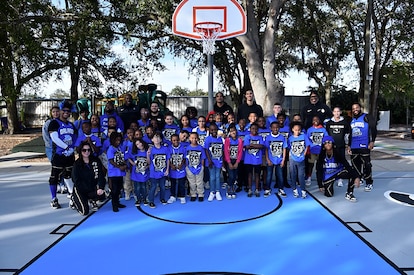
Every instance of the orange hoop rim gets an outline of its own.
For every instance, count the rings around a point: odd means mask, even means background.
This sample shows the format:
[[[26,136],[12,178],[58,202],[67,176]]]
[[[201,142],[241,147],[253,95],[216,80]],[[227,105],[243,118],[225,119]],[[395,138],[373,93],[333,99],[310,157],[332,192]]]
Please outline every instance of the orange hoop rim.
[[[220,33],[221,30],[223,25],[221,23],[217,22],[199,22],[194,25],[194,27],[195,31],[201,35],[208,39],[209,38],[217,37],[218,33]]]

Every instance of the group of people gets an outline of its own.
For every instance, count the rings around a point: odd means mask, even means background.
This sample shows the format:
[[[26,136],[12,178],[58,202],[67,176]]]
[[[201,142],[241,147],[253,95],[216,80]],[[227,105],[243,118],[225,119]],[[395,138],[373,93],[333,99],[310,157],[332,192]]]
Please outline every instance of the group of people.
[[[132,101],[131,95],[125,95],[125,103],[116,110],[111,100],[106,104],[104,114],[89,116],[89,110],[79,110],[80,118],[73,123],[69,121],[73,106],[68,100],[51,109],[52,118],[44,123],[43,132],[47,156],[53,165],[49,181],[52,208],[61,208],[56,194],[60,190],[67,190],[70,207],[85,215],[98,208],[96,202],[110,196],[114,213],[126,206],[119,201],[122,193],[126,201],[134,197],[136,206],[143,204],[155,209],[157,193],[159,202],[164,205],[176,202],[186,203],[186,196],[192,201],[220,201],[225,197],[234,200],[239,192],[246,191],[248,197],[268,197],[274,189],[280,197],[286,197],[285,188],[291,188],[294,197],[307,198],[307,186],[311,185],[312,174],[315,167],[318,186],[326,196],[333,196],[335,181],[339,187],[343,185],[343,179],[348,180],[346,199],[352,202],[356,201],[353,191],[354,187],[359,187],[361,180],[365,181],[365,191],[371,191],[373,185],[370,156],[376,137],[376,124],[369,115],[362,113],[360,103],[352,104],[352,118],[348,120],[342,117],[340,107],[332,109],[320,102],[317,93],[311,93],[309,104],[303,107],[302,112],[289,117],[285,114],[280,103],[274,103],[272,116],[264,117],[262,107],[255,102],[252,90],[245,92],[245,101],[236,112],[225,102],[223,93],[217,93],[213,111],[206,116],[198,116],[196,107],[188,107],[177,123],[173,114],[160,112],[157,102],[152,102],[150,108],[138,108]],[[351,164],[346,160],[346,153],[350,154]],[[170,196],[166,197],[168,186]],[[220,193],[223,187],[225,194]]]

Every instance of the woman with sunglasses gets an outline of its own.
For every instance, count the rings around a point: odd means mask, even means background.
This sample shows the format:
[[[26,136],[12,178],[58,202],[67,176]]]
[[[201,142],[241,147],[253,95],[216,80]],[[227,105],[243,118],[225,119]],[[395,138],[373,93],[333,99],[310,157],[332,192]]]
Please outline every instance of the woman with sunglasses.
[[[94,212],[98,209],[96,201],[104,199],[104,190],[106,182],[102,164],[100,160],[92,155],[90,144],[86,141],[82,141],[78,149],[79,158],[75,162],[72,172],[72,179],[74,183],[74,189],[72,197],[74,208],[82,215],[89,215],[89,203],[90,201]]]

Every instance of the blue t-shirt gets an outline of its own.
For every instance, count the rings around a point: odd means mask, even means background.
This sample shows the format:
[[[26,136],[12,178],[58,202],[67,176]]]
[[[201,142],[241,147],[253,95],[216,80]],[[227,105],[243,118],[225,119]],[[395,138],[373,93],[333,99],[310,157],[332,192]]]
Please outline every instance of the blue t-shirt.
[[[306,150],[310,143],[309,139],[303,134],[301,134],[297,137],[296,137],[292,135],[288,138],[288,147],[290,151],[289,152],[289,160],[291,160],[297,162],[301,162],[305,160],[305,156]]]
[[[319,154],[321,150],[322,146],[322,141],[323,137],[328,135],[327,130],[323,127],[318,127],[318,128],[311,126],[307,131],[307,136],[309,139],[311,143],[310,146],[310,152],[313,154]]]
[[[256,165],[260,165],[262,162],[263,150],[261,149],[247,149],[245,150],[244,163],[247,164]],[[249,135],[245,136],[244,143],[243,141],[243,146],[245,147],[249,145],[254,144],[264,145],[264,143],[263,138],[259,135],[253,136],[249,134]]]
[[[203,131],[201,130],[197,127],[195,127],[192,131],[192,132],[196,132],[198,134],[199,140],[199,144],[202,146],[204,146],[204,142],[209,133],[207,130],[207,129]]]
[[[198,175],[201,171],[203,165],[202,161],[206,159],[205,149],[200,145],[198,145],[194,147],[190,145],[186,147],[186,152],[187,166],[191,172],[195,175]]]
[[[184,159],[184,165],[179,170],[175,169],[172,169],[171,164],[170,166],[170,170],[169,174],[170,178],[177,179],[183,178],[186,177],[185,167],[186,167],[185,163],[186,149],[181,143],[178,147],[175,147],[171,145],[168,147],[170,151],[170,161],[174,166],[179,167],[182,163]]]
[[[126,158],[131,160],[135,163],[131,168],[131,180],[138,182],[144,182],[148,181],[149,177],[149,166],[147,162],[147,155],[146,151],[143,151],[139,150],[134,154],[131,149],[131,151],[126,152]]]
[[[350,125],[351,127],[351,149],[364,149],[368,148],[368,145],[370,141],[369,138],[369,123],[365,121],[365,118],[366,114],[363,114],[357,118],[353,118]]]
[[[268,148],[268,157],[271,162],[275,165],[280,165],[283,159],[283,150],[287,148],[287,142],[284,136],[280,134],[276,135],[271,134],[266,137],[265,143],[265,147]]]
[[[125,164],[124,152],[122,151],[121,146],[117,148],[111,145],[108,149],[107,151],[108,165],[108,177],[116,177],[125,176],[126,172],[125,171],[121,171],[120,168],[114,166],[109,160],[113,159],[113,161],[119,165],[124,164]]]
[[[209,153],[214,166],[218,168],[221,168],[223,163],[224,150],[224,142],[222,137],[214,137],[210,135],[205,140],[204,147],[208,152]],[[207,159],[206,166],[208,166],[209,165],[208,158]]]
[[[150,160],[150,178],[157,179],[163,178],[167,169],[167,164],[169,160],[170,156],[169,152],[168,147],[162,145],[159,149],[154,146],[151,147]]]
[[[96,136],[92,134],[87,136],[83,133],[81,133],[78,137],[75,143],[75,147],[79,147],[82,141],[86,140],[87,137],[90,136],[91,139],[93,144],[97,147],[98,150],[100,150],[102,146],[101,140]],[[99,152],[94,152],[94,155],[97,156]]]
[[[344,169],[343,165],[340,163],[336,162],[335,158],[332,156],[331,158],[325,157],[323,165],[323,179],[324,181],[335,176],[341,171]]]
[[[180,129],[178,125],[174,124],[168,125],[166,124],[164,127],[163,131],[162,129],[162,134],[168,145],[172,144],[171,143],[171,136],[174,134],[178,134],[180,133]]]

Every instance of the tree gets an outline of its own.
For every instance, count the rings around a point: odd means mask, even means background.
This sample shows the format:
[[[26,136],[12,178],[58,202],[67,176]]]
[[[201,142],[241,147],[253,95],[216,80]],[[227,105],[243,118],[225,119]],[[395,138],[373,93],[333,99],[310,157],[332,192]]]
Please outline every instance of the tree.
[[[12,134],[19,129],[18,112],[16,106],[16,102],[22,92],[23,87],[35,86],[40,77],[49,77],[52,70],[63,68],[62,64],[54,63],[55,59],[52,53],[45,48],[45,41],[54,39],[54,32],[53,23],[61,19],[50,14],[49,5],[49,1],[45,0],[34,0],[22,2],[15,0],[7,0],[0,10],[0,88],[7,105],[9,132]]]
[[[69,92],[62,89],[57,89],[49,95],[49,98],[54,99],[66,99],[70,98],[70,94]]]

